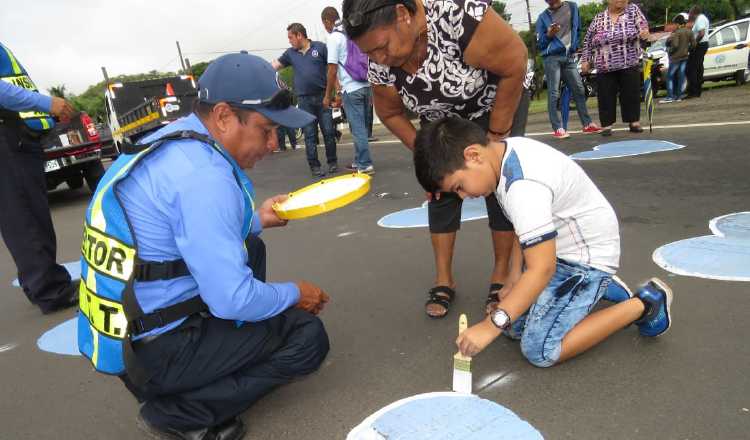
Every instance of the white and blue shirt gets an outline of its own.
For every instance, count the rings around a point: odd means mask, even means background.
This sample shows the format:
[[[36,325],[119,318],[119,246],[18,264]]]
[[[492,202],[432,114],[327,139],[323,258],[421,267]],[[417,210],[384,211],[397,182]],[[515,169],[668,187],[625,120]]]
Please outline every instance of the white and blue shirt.
[[[248,265],[243,233],[245,199],[232,171],[237,163],[196,139],[167,142],[140,162],[117,188],[117,193],[127,214],[136,238],[139,257],[147,261],[165,261],[183,258],[192,275],[174,279],[149,282],[135,282],[135,295],[144,312],[148,313],[190,299],[198,293],[214,316],[222,319],[255,322],[275,316],[298,302],[299,290],[295,283],[266,283],[256,279]],[[169,125],[144,139],[144,143],[175,131],[190,130],[209,136],[208,130],[194,113]],[[256,214],[251,227],[251,234],[258,235],[262,229]],[[177,326],[181,320],[152,332],[157,335]]]
[[[696,43],[707,43],[709,40],[709,35],[708,37],[710,23],[708,19],[704,14],[700,14],[696,19],[694,23],[692,29],[693,34],[697,38],[699,32],[704,31],[703,37]]]
[[[524,249],[548,240],[555,239],[557,257],[570,262],[587,265],[613,274],[619,266],[620,246],[619,228],[616,215],[612,207],[581,167],[566,155],[543,143],[527,138],[516,137],[506,139],[507,146],[501,167],[501,176],[496,193],[499,204],[513,225],[521,244]]]

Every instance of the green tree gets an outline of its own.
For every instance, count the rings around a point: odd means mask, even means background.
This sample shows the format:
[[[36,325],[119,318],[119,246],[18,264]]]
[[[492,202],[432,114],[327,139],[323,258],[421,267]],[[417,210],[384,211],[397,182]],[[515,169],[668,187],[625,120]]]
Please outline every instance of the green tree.
[[[505,3],[501,1],[493,1],[492,3],[492,7],[497,13],[499,15],[507,22],[510,22],[511,18],[511,14],[506,12],[506,3]]]
[[[192,65],[191,71],[195,79],[198,79],[204,72],[206,68],[207,68],[211,61],[206,61],[208,62],[200,62],[196,64]]]
[[[670,21],[676,15],[681,12],[688,12],[693,5],[698,4],[703,8],[703,13],[713,22],[732,20],[738,17],[749,4],[748,0],[713,0],[709,1],[687,0],[641,0],[639,5],[652,26],[663,25],[665,20]]]
[[[579,34],[580,32],[580,41],[582,41],[591,23],[596,15],[606,9],[607,5],[606,0],[602,1],[594,2],[583,5],[579,7],[580,27]]]
[[[67,98],[68,96],[66,92],[66,86],[63,84],[58,84],[60,85],[53,86],[47,89],[48,92],[51,96],[63,98]]]

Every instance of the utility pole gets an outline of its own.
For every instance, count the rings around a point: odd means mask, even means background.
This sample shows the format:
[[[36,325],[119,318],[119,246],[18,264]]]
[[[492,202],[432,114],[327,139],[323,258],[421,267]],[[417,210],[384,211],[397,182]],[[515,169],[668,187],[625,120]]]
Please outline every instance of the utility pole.
[[[527,14],[530,37],[532,41],[530,47],[529,59],[531,62],[531,67],[534,72],[534,84],[537,84],[539,79],[536,73],[537,69],[536,68],[536,36],[534,27],[532,23],[530,7],[529,0],[526,0]],[[534,87],[534,94],[538,96],[538,94],[540,91],[541,87]]]
[[[183,58],[179,41],[176,41],[176,42],[180,64],[182,68],[182,72],[186,72],[186,68],[185,63]]]

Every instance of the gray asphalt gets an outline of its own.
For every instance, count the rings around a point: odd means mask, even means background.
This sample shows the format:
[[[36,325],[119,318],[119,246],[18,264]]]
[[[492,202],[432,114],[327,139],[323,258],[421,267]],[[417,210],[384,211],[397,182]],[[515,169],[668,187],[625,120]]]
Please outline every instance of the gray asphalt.
[[[750,178],[748,174],[749,124],[723,127],[666,129],[635,136],[617,131],[610,141],[640,138],[663,139],[687,145],[686,149],[637,157],[584,162],[583,166],[611,202],[620,217],[622,242],[621,277],[633,286],[653,275],[661,276],[675,288],[674,327],[662,338],[652,341],[639,337],[635,328],[624,329],[600,346],[571,361],[551,369],[538,369],[525,362],[516,343],[500,339],[473,361],[475,392],[516,412],[549,439],[633,439],[641,437],[667,439],[747,439],[750,426],[750,347],[745,340],[750,331],[750,284],[674,276],[661,270],[650,258],[656,246],[709,233],[708,220],[727,213],[750,210]],[[429,320],[423,313],[425,293],[433,277],[432,254],[426,229],[388,230],[377,227],[377,220],[388,213],[420,205],[424,201],[405,148],[396,142],[382,142],[372,146],[377,171],[370,194],[357,203],[324,216],[290,223],[287,227],[263,233],[269,249],[269,279],[274,280],[308,279],[324,287],[334,299],[322,316],[331,337],[332,349],[320,372],[282,388],[262,400],[244,415],[252,439],[339,439],[371,413],[396,400],[416,394],[450,389],[457,315],[465,311],[472,322],[480,318],[492,263],[490,237],[484,220],[462,225],[454,262],[459,294],[447,320]],[[0,346],[15,343],[16,347],[0,354],[0,439],[140,439],[134,423],[138,405],[117,379],[95,374],[82,357],[67,357],[41,352],[35,341],[45,331],[73,316],[71,310],[44,317],[10,284],[16,270],[5,247],[0,247],[0,309],[6,313],[0,321]],[[310,183],[303,150],[272,155],[250,172],[260,199]],[[50,196],[61,262],[78,259],[82,223],[88,192],[55,191]],[[584,151],[603,141],[599,136],[578,135],[562,141],[538,137],[567,153]],[[697,101],[662,113],[682,112],[681,123],[702,122]],[[530,121],[529,132],[548,130],[543,114]],[[723,112],[722,121],[750,120],[734,110]],[[341,165],[351,159],[352,147],[344,145],[339,150]],[[732,96],[750,90],[746,87],[717,92]],[[391,139],[380,127],[378,134],[383,140]]]

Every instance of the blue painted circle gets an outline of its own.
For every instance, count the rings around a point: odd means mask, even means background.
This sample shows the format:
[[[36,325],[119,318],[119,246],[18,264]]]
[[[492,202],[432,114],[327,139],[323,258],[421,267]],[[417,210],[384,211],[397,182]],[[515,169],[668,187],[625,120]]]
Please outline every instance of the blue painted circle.
[[[376,413],[376,418],[367,426],[361,426],[351,432],[347,440],[379,439],[398,440],[447,440],[452,439],[471,440],[502,439],[525,440],[542,440],[542,436],[535,428],[508,409],[494,402],[472,395],[452,393],[434,393],[406,399],[404,404],[397,404],[391,409],[386,408],[382,414]]]
[[[378,221],[378,225],[385,228],[415,228],[428,226],[428,212],[426,203],[421,206],[399,211],[387,215],[383,217]],[[465,222],[480,219],[487,218],[486,204],[483,198],[465,199],[462,205],[461,222]]]
[[[64,262],[63,266],[69,273],[73,281],[79,280],[81,276],[81,271],[80,260],[71,262],[65,263]],[[11,282],[13,287],[20,287],[19,279],[15,279]]]
[[[44,333],[37,341],[37,345],[41,350],[56,354],[76,356],[80,355],[77,343],[77,317],[75,317],[58,325],[52,329]]]
[[[604,144],[597,146],[591,151],[587,151],[576,153],[570,156],[573,160],[590,160],[612,158],[640,155],[658,152],[669,151],[683,148],[685,146],[666,141],[658,140],[632,140],[630,141],[623,141]]]

